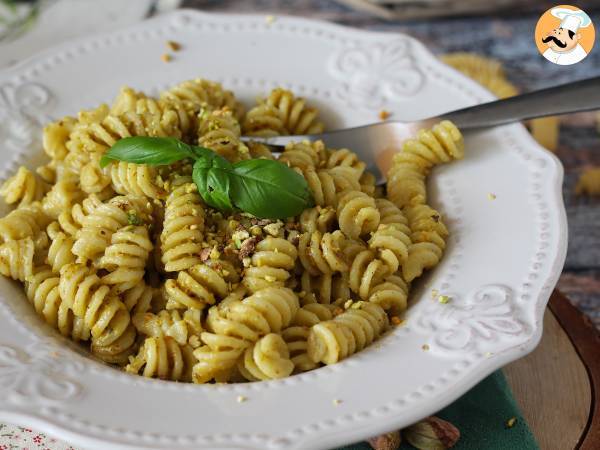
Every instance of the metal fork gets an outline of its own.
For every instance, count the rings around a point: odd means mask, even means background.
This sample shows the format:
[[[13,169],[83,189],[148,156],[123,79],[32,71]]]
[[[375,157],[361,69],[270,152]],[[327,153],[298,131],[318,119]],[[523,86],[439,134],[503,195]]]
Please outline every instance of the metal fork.
[[[441,120],[452,120],[462,131],[502,125],[527,119],[600,109],[600,77],[596,77],[532,92],[506,99],[489,102],[446,113],[436,117],[409,122],[388,121],[311,135],[297,135],[269,137],[265,138],[248,136],[243,136],[242,140],[246,142],[252,141],[262,143],[281,151],[286,144],[293,141],[307,140],[312,141],[321,140],[330,148],[348,148],[356,152],[376,177],[378,185],[385,181],[385,176],[391,164],[393,155],[401,148],[402,142],[415,135],[418,130],[428,128]]]

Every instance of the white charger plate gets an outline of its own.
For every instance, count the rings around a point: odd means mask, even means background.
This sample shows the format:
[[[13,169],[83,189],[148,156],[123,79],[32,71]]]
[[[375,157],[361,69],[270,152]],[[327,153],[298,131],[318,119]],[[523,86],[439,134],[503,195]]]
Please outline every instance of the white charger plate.
[[[43,324],[29,305],[19,285],[3,278],[0,282],[0,419],[34,427],[86,448],[139,448],[198,449],[203,448],[288,449],[330,448],[405,426],[446,406],[493,371],[531,351],[541,339],[543,311],[562,268],[566,254],[567,226],[561,191],[563,168],[554,156],[537,145],[522,125],[517,124],[468,135],[465,160],[435,169],[429,184],[433,204],[443,212],[452,234],[443,262],[415,287],[405,323],[366,350],[338,364],[277,381],[230,385],[187,385],[132,376],[100,364]],[[38,55],[0,75],[0,177],[5,178],[40,153],[41,126],[48,121],[112,99],[124,84],[153,93],[182,80],[200,76],[219,81],[247,102],[276,86],[285,86],[320,107],[330,128],[376,122],[380,109],[391,111],[395,119],[411,120],[493,99],[490,93],[439,62],[417,41],[405,35],[367,32],[300,18],[279,17],[271,24],[264,16],[210,15],[182,10],[121,31],[68,43]],[[183,45],[170,64],[160,61],[167,39]],[[452,299],[441,305],[430,294],[433,287]]]

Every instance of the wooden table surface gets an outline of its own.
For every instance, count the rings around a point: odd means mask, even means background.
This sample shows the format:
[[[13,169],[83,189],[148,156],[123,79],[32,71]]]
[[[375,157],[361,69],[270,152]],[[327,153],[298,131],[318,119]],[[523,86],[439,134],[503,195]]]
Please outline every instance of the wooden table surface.
[[[249,12],[271,14],[289,14],[317,18],[371,30],[404,32],[421,40],[436,54],[460,51],[470,51],[499,59],[504,63],[510,80],[524,92],[575,80],[600,75],[600,42],[584,61],[572,66],[557,66],[546,61],[537,51],[533,42],[533,34],[536,22],[541,14],[548,6],[548,1],[529,1],[527,9],[535,12],[502,15],[497,17],[468,17],[433,20],[418,20],[387,22],[350,9],[330,0],[184,0],[183,6],[217,12]],[[565,269],[558,286],[579,308],[590,316],[596,325],[600,328],[600,225],[600,198],[594,199],[575,197],[574,186],[583,167],[590,164],[600,165],[600,135],[595,126],[595,114],[587,113],[562,117],[560,143],[557,154],[565,166],[564,196],[567,207],[570,233],[569,248]],[[600,28],[600,2],[596,0],[576,3],[586,11]]]

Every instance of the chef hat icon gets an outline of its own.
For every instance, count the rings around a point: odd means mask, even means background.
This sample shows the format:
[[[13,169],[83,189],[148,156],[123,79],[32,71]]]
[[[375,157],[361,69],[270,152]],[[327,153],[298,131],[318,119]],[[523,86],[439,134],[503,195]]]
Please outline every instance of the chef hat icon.
[[[588,27],[591,23],[591,19],[584,11],[580,10],[572,10],[570,9],[558,7],[551,9],[551,14],[557,18],[561,19],[560,27],[564,29],[569,30],[573,32],[577,32],[579,28],[584,28]]]

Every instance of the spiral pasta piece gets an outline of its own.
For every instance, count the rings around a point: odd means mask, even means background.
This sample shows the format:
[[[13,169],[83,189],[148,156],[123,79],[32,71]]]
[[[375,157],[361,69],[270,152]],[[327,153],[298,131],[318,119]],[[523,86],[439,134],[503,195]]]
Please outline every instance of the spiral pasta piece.
[[[201,336],[202,341],[206,344],[194,350],[194,355],[197,361],[193,368],[192,376],[194,383],[205,383],[212,380],[219,382],[225,382],[230,381],[235,375],[237,371],[237,362],[243,353],[253,342],[242,339],[225,335],[204,332]]]
[[[219,109],[209,112],[201,113],[199,119],[199,145],[210,149],[232,162],[236,162],[250,158],[249,149],[240,139],[241,133],[240,125],[233,115],[232,111],[225,109]]]
[[[360,191],[361,187],[358,176],[352,168],[344,167],[335,167],[331,169],[319,170],[307,169],[302,174],[306,180],[309,188],[317,205],[322,206],[330,206],[337,207],[339,195],[345,191]]]
[[[318,365],[309,357],[307,352],[308,344],[308,337],[310,332],[310,328],[305,326],[292,326],[285,329],[280,333],[286,343],[291,360],[294,366],[294,372],[302,372],[315,369]]]
[[[155,199],[160,199],[166,196],[165,190],[157,184],[157,171],[155,167],[150,166],[143,164],[138,164],[121,161],[114,162],[109,166],[110,181],[115,192],[125,195],[129,194],[139,196],[144,196]]]
[[[410,246],[412,242],[410,237],[411,231],[408,225],[408,220],[404,216],[401,210],[388,200],[378,198],[375,202],[380,213],[381,223],[375,232],[373,232],[369,241],[369,247],[377,252],[377,257],[387,265],[390,273],[395,273],[407,259]]]
[[[333,311],[331,306],[317,303],[313,303],[311,304],[307,304],[301,307],[297,312],[292,322],[292,325],[310,327],[322,321],[333,319]]]
[[[366,164],[362,161],[360,159],[357,154],[348,149],[343,148],[343,149],[334,150],[330,152],[325,166],[330,169],[337,167],[344,167],[354,169],[355,174],[359,179],[365,170]]]
[[[281,135],[285,135],[286,131],[283,120],[276,108],[270,105],[264,104],[259,104],[247,112],[242,123],[243,134],[247,136],[270,137]]]
[[[451,121],[442,121],[434,126],[431,130],[420,130],[416,138],[408,140],[404,143],[401,151],[394,156],[393,164],[388,174],[388,198],[399,207],[412,206],[426,203],[427,199],[426,194],[425,178],[433,166],[464,157],[464,141],[461,133]]]
[[[274,88],[262,104],[275,110],[281,121],[286,134],[317,134],[323,132],[324,128],[323,123],[318,120],[318,110],[312,107],[308,107],[305,100],[299,97],[295,97],[293,93],[287,90],[280,88]]]
[[[339,226],[341,231],[351,239],[356,239],[363,235],[376,230],[380,221],[380,214],[376,206],[374,199],[361,191],[349,191],[340,194],[337,212]]]
[[[74,243],[73,237],[64,233],[61,228],[58,222],[52,222],[47,229],[47,233],[50,239],[51,243],[48,250],[47,261],[54,273],[58,274],[63,266],[70,264],[75,262],[76,258],[72,251]]]
[[[7,276],[15,280],[24,281],[33,273],[35,246],[34,241],[28,237],[24,239],[8,241],[0,245],[0,274]]]
[[[27,297],[32,304],[35,310],[44,320],[48,324],[59,331],[64,336],[69,337],[75,341],[85,341],[90,339],[90,330],[85,326],[84,321],[80,318],[75,316],[72,311],[62,299],[59,292],[59,277],[47,266],[38,266],[34,270],[31,276],[29,276],[25,282],[25,290]]]
[[[112,235],[121,228],[127,225],[134,216],[136,221],[141,220],[147,221],[152,207],[144,198],[129,196],[118,196],[112,198],[108,201],[99,205],[88,215],[83,218],[81,230],[77,233],[77,237],[72,250],[77,257],[78,262],[92,261],[95,265],[111,243]]]
[[[173,338],[169,336],[163,337],[147,337],[144,342],[138,353],[125,368],[127,372],[135,374],[141,373],[144,377],[175,381],[181,381],[188,382],[192,380],[192,369],[196,361],[193,353],[193,349],[188,345],[181,345]]]
[[[343,303],[351,297],[348,279],[348,273],[346,272],[331,274],[325,274],[317,276],[312,276],[305,270],[300,278],[301,293],[305,294],[301,298],[303,306],[313,303],[318,303],[326,305]]]
[[[142,314],[150,310],[153,305],[153,301],[157,292],[152,286],[148,285],[143,281],[121,294],[121,298],[126,308],[130,313],[131,315]]]
[[[109,347],[119,342],[119,346],[108,353],[112,355],[121,354],[133,347],[135,334],[124,343],[119,341],[130,334],[129,328],[133,328],[130,323],[130,315],[122,301],[116,296],[110,292],[110,288],[102,283],[96,272],[81,264],[70,264],[63,267],[60,272],[59,292],[62,299],[78,318],[83,319],[86,327],[90,329],[94,346],[100,349]]]
[[[323,208],[321,207],[307,208],[302,212],[299,219],[301,230],[304,233],[313,233],[314,231],[318,231],[322,233],[325,233],[331,230],[337,220],[335,209],[328,207]]]
[[[344,272],[348,270],[348,265],[342,249],[345,239],[341,232],[338,230],[331,233],[327,233],[323,234],[317,230],[312,233],[303,233],[300,237],[298,245],[298,252],[300,261],[305,270],[311,275],[328,274],[335,272]]]
[[[138,332],[151,337],[158,337],[167,336],[172,338],[180,345],[190,344],[193,347],[197,347],[200,342],[200,335],[203,330],[201,320],[201,310],[189,309],[182,313],[176,310],[167,311],[163,310],[156,314],[149,312],[140,313],[132,315],[132,322]]]
[[[409,248],[408,258],[403,266],[403,275],[405,280],[409,282],[422,274],[424,270],[432,268],[439,263],[446,245],[445,240],[448,235],[448,231],[441,219],[441,215],[435,210],[427,205],[420,205],[404,209],[407,218],[408,218],[411,235],[412,244]]]
[[[375,254],[372,250],[361,250],[353,259],[350,268],[348,279],[350,289],[362,299],[367,300],[372,289],[382,281],[386,276],[390,275],[389,269],[384,262],[377,258]]]
[[[42,142],[44,151],[51,159],[62,161],[68,153],[66,143],[72,130],[78,119],[68,116],[66,116],[58,121],[46,125],[43,130],[43,137]]]
[[[154,120],[160,122],[162,126],[170,136],[175,137],[185,136],[189,134],[195,125],[193,119],[181,103],[166,101],[162,99],[158,100],[147,96],[144,93],[135,91],[128,87],[123,87],[120,91],[113,103],[110,109],[110,114],[117,116],[127,114],[150,114]]]
[[[45,213],[54,220],[60,217],[61,214],[69,214],[69,212],[74,205],[82,201],[85,194],[80,187],[80,179],[77,174],[67,169],[58,179],[42,200],[42,206]]]
[[[296,168],[303,172],[308,169],[318,169],[325,165],[327,158],[327,151],[323,141],[318,140],[313,142],[305,141],[295,142],[291,142],[287,144],[279,159],[279,161],[287,165],[292,168]]]
[[[189,268],[178,272],[176,279],[170,279],[166,281],[163,289],[164,295],[167,301],[166,306],[167,310],[174,309],[182,309],[191,308],[201,310],[207,305],[212,305],[219,299],[226,297],[229,292],[229,288],[227,280],[222,271],[212,267],[208,264],[200,263]]]
[[[238,363],[238,369],[244,378],[250,381],[255,381],[284,378],[290,375],[294,368],[294,364],[290,359],[289,351],[285,342],[281,336],[274,333],[270,333],[260,339],[245,350],[243,357]]]
[[[20,206],[28,205],[36,201],[41,200],[48,188],[45,182],[41,180],[38,176],[22,165],[18,170],[17,173],[5,181],[0,188],[0,194],[8,204],[12,204],[16,203]]]
[[[42,209],[40,203],[33,203],[33,204],[16,209],[12,211],[4,217],[0,219],[0,239],[2,242],[22,239],[29,237],[35,239],[51,221]]]
[[[232,336],[254,343],[260,337],[272,332],[279,332],[290,324],[299,309],[299,302],[297,296],[289,289],[281,287],[269,287],[259,291],[239,302],[233,302],[220,310],[214,310],[214,306],[209,312],[207,324],[210,330],[219,335]]]
[[[358,304],[358,308],[351,308],[331,320],[322,322],[312,327],[309,334],[307,353],[314,363],[322,362],[326,364],[333,364],[363,349],[381,335],[388,326],[388,318],[385,312],[378,304],[363,302]]]
[[[168,196],[166,202],[163,229],[160,236],[162,256],[161,260],[164,265],[164,271],[171,272],[185,270],[201,262],[199,255],[202,250],[201,244],[203,239],[204,221],[204,210],[201,198],[197,191],[197,187],[191,180],[181,179]]]
[[[191,121],[196,122],[197,114],[202,109],[217,109],[227,107],[235,113],[236,118],[240,118],[243,113],[243,107],[236,101],[235,97],[231,91],[224,90],[221,84],[199,78],[185,81],[161,93],[161,99],[168,104],[179,106],[188,113]]]
[[[251,266],[245,270],[243,281],[244,286],[251,292],[256,292],[270,286],[283,286],[290,276],[290,272],[294,267],[298,254],[295,246],[285,239],[269,236],[257,244],[254,253],[251,258]]]
[[[144,226],[138,226],[128,225],[116,231],[111,238],[111,243],[106,249],[98,264],[99,268],[107,270],[109,273],[102,277],[101,281],[110,286],[114,286],[114,293],[122,293],[136,286],[144,279],[145,268],[149,253],[153,249],[153,245],[149,238],[148,229]]]
[[[95,195],[91,195],[86,198],[80,203],[74,205],[70,208],[60,213],[57,219],[62,229],[71,236],[76,236],[79,230],[82,228],[85,217],[93,212],[102,202],[100,198]]]
[[[403,279],[401,275],[390,275],[381,283],[377,285],[369,291],[368,301],[377,304],[387,312],[393,315],[398,315],[405,311],[407,307],[409,289],[410,287],[408,283]]]

